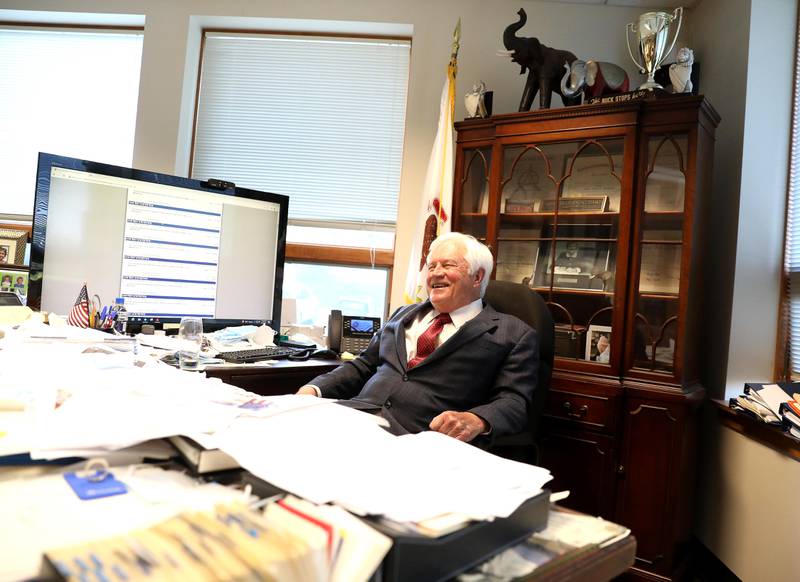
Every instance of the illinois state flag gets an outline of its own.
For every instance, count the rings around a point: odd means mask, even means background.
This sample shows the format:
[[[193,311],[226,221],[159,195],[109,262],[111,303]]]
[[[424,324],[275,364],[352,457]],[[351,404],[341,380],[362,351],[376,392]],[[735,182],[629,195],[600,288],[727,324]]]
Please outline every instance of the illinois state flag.
[[[86,283],[85,282],[67,318],[68,325],[84,328],[88,328],[89,324],[89,301]]]
[[[441,97],[438,127],[426,174],[419,220],[412,246],[404,292],[404,302],[410,304],[426,299],[425,276],[425,264],[431,242],[440,234],[450,231],[451,225],[450,214],[452,206],[454,147],[453,134],[454,130],[455,84],[460,34],[460,18],[453,35],[451,56]]]

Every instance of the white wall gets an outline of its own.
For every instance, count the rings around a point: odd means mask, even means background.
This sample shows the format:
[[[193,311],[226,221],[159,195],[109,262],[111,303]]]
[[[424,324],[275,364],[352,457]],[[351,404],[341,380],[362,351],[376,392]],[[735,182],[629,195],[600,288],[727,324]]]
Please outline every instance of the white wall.
[[[392,295],[392,308],[399,305],[425,172],[437,121],[439,98],[449,57],[451,35],[459,16],[462,20],[462,36],[457,87],[456,119],[464,118],[463,95],[481,79],[494,91],[494,113],[517,111],[525,77],[519,75],[519,67],[494,53],[502,47],[503,28],[517,19],[516,11],[523,5],[528,15],[528,24],[519,32],[523,36],[536,36],[546,45],[569,50],[581,57],[617,62],[628,69],[636,83],[640,77],[628,57],[624,36],[625,24],[638,17],[639,9],[549,3],[526,0],[401,0],[354,0],[285,2],[280,0],[132,0],[111,2],[107,0],[0,0],[0,8],[23,10],[143,14],[146,20],[134,161],[136,168],[186,175],[188,164],[188,151],[201,25],[247,27],[245,19],[263,19],[248,26],[267,27],[281,19],[297,19],[296,29],[308,29],[310,19],[336,21],[335,29],[346,29],[349,22],[367,22],[387,25],[406,25],[413,30],[412,53]],[[313,74],[313,63],[309,63],[309,74]],[[384,30],[377,24],[372,28]]]
[[[795,0],[703,0],[694,12],[693,36],[697,60],[702,63],[701,88],[723,117],[717,133],[713,195],[716,232],[709,238],[711,259],[705,280],[707,342],[705,383],[711,395],[718,398],[740,394],[745,381],[769,381],[773,375],[787,177],[796,14]],[[705,416],[698,508],[695,529],[698,538],[742,580],[800,580],[800,567],[792,541],[798,529],[796,511],[786,510],[785,495],[794,496],[800,484],[800,463],[719,425],[714,410]]]

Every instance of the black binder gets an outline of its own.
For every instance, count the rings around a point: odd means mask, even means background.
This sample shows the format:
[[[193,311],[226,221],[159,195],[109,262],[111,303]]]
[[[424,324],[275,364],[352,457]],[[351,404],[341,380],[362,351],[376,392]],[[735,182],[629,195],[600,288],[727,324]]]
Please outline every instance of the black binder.
[[[432,538],[417,534],[399,534],[378,523],[370,523],[375,527],[393,539],[393,545],[383,562],[381,582],[434,582],[447,580],[485,561],[498,553],[523,541],[533,533],[546,527],[549,508],[550,491],[544,489],[540,494],[528,499],[507,518],[498,518],[490,522],[476,522],[460,530],[439,538]]]

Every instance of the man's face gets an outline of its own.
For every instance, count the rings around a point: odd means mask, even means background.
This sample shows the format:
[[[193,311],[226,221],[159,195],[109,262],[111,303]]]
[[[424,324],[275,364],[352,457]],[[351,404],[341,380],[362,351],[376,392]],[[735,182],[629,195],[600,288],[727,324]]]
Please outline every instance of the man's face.
[[[480,285],[485,275],[482,270],[470,276],[468,272],[468,265],[464,257],[464,249],[458,244],[454,242],[448,242],[438,248],[428,256],[426,284],[429,297],[435,309],[442,313],[449,313],[474,301],[480,297]]]

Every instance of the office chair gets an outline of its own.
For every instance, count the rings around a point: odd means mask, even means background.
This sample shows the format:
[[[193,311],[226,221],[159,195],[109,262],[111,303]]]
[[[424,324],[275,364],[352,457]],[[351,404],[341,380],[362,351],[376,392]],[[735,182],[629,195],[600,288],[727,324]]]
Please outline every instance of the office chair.
[[[19,296],[15,292],[0,291],[0,306],[21,306],[22,302]]]
[[[538,460],[535,438],[540,418],[550,386],[554,357],[554,320],[547,305],[541,296],[524,284],[493,280],[488,283],[484,298],[496,311],[516,316],[536,330],[539,342],[539,366],[537,384],[529,409],[527,430],[519,434],[498,438],[489,449],[491,453],[523,462],[534,463]]]

